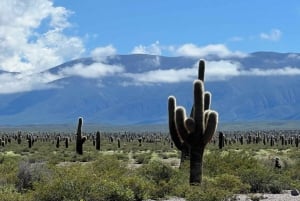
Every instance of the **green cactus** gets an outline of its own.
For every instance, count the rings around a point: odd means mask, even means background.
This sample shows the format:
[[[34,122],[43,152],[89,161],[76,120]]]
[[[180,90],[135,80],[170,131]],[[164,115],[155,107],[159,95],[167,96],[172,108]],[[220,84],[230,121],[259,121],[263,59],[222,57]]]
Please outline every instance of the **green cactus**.
[[[80,117],[78,121],[78,124],[76,138],[76,152],[81,155],[83,154],[83,144],[86,140],[87,139],[86,136],[82,136],[82,129],[83,119]]]
[[[198,80],[194,81],[194,103],[192,109],[191,114],[189,118],[186,117],[186,112],[184,107],[177,107],[175,97],[170,96],[168,101],[169,105],[169,126],[171,137],[176,147],[182,148],[183,146],[187,146],[190,154],[190,184],[195,185],[199,185],[202,181],[202,166],[204,150],[206,146],[213,136],[216,130],[218,122],[218,113],[209,109],[211,97],[210,93],[204,91],[204,62],[202,59],[199,64]]]
[[[225,145],[225,134],[224,136],[223,132],[219,132],[219,149],[222,149]]]
[[[32,147],[34,142],[33,138],[34,137],[30,134],[27,135],[28,147],[31,148]]]
[[[184,163],[187,159],[188,161],[190,157],[189,147],[187,143],[183,141],[178,132],[176,127],[175,120],[175,110],[177,106],[176,105],[176,101],[175,97],[171,96],[170,96],[168,100],[168,106],[169,126],[169,130],[171,137],[171,138],[175,145],[177,149],[181,151],[181,155],[180,166],[181,167],[185,166]],[[200,60],[199,62],[198,69],[198,80],[204,81],[205,64],[204,60]],[[205,110],[209,109],[210,105],[210,97],[211,97],[209,92],[206,92],[204,96],[205,102],[205,107],[204,105]],[[191,112],[190,116],[192,116],[194,108],[194,106],[192,106]]]
[[[168,104],[169,122],[169,130],[171,138],[176,148],[181,151],[180,167],[183,167],[186,160],[189,160],[189,148],[186,142],[185,142],[181,139],[180,135],[177,130],[175,120],[175,110],[177,106],[176,105],[176,101],[175,97],[171,96],[170,96],[168,100]]]
[[[121,147],[121,142],[119,137],[117,140],[117,145],[120,150]]]
[[[60,144],[60,136],[57,136],[56,139],[56,148],[59,148]]]
[[[65,137],[65,148],[68,148],[69,144],[69,137]]]
[[[22,138],[21,133],[21,131],[18,131],[17,138],[17,143],[20,144],[21,144],[22,139],[20,138]]]
[[[96,150],[100,150],[100,133],[101,132],[97,131],[96,136],[96,141],[95,139],[96,143]]]

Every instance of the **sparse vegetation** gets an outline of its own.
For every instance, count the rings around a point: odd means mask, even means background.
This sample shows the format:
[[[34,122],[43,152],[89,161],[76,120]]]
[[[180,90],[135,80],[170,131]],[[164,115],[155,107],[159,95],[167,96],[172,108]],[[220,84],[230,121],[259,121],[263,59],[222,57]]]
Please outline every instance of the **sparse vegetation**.
[[[156,199],[171,196],[183,197],[187,200],[221,200],[232,197],[236,194],[255,193],[279,193],[287,189],[300,188],[300,149],[293,143],[281,145],[280,136],[276,141],[278,133],[284,133],[287,140],[300,131],[253,131],[249,132],[235,131],[225,131],[225,144],[221,151],[218,146],[218,135],[214,136],[204,152],[203,168],[204,174],[202,186],[189,186],[189,166],[178,167],[181,155],[177,148],[171,148],[171,140],[167,133],[136,133],[132,132],[120,133],[112,133],[102,132],[101,137],[101,147],[100,151],[96,149],[93,143],[93,136],[97,133],[84,133],[86,139],[82,155],[76,153],[76,133],[60,133],[60,139],[69,138],[69,147],[62,146],[56,147],[58,133],[31,133],[34,140],[33,146],[28,148],[26,131],[22,131],[21,144],[17,133],[1,133],[0,138],[4,136],[12,140],[0,148],[0,191],[1,199],[6,201],[19,200],[31,201],[38,200],[86,200],[137,200]],[[270,135],[274,136],[274,145],[264,144],[263,139],[264,134],[268,140]],[[279,158],[281,169],[275,168],[275,158]],[[117,140],[110,141],[110,138],[119,139],[122,146],[118,149]],[[244,136],[245,143],[241,144],[238,136]],[[246,143],[247,135],[251,137],[251,143]],[[255,141],[257,133],[261,136],[261,140]],[[142,138],[142,146],[139,146],[138,138]]]

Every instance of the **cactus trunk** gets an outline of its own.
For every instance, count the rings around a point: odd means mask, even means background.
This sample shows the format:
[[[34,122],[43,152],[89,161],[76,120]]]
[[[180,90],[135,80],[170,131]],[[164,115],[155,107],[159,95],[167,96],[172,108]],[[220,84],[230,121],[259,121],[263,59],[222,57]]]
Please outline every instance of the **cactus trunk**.
[[[198,148],[191,148],[190,155],[190,184],[192,185],[197,184],[202,182],[202,177],[203,161],[204,147],[202,146]]]

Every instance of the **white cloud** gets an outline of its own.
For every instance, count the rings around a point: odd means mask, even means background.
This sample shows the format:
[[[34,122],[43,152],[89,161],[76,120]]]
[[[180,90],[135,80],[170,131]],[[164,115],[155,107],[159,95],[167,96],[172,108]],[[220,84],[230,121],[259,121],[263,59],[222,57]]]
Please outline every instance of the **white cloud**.
[[[262,33],[260,34],[260,38],[265,40],[276,41],[280,40],[281,36],[282,36],[282,32],[278,29],[273,29],[268,33]]]
[[[73,65],[75,66],[65,68],[61,70],[58,74],[64,77],[74,76],[78,76],[86,78],[97,78],[112,75],[119,73],[122,73],[124,70],[125,69],[121,66],[113,65],[109,65],[101,63],[93,63],[93,64],[85,66],[81,64]]]
[[[71,12],[62,7],[55,7],[52,1],[44,0],[27,1],[7,0],[0,0],[0,69],[17,72],[38,72],[62,63],[64,61],[75,58],[82,54],[84,51],[83,43],[81,39],[77,37],[71,37],[64,34],[64,29],[70,26],[68,18]],[[45,26],[47,29],[43,30]]]
[[[159,69],[150,71],[143,73],[125,73],[124,76],[132,79],[134,84],[145,84],[168,83],[176,83],[180,82],[191,81],[197,78],[197,70],[198,62],[194,66],[185,68],[177,69],[169,69],[165,70]],[[207,81],[222,80],[230,78],[228,77],[238,76],[240,72],[239,71],[241,67],[239,63],[235,63],[228,61],[223,60],[219,61],[206,61],[206,67],[205,80]]]
[[[0,88],[0,94],[16,93],[29,91],[47,89],[55,87],[60,87],[59,85],[52,83],[55,81],[67,77],[74,76],[78,76],[86,78],[103,78],[103,77],[121,73],[125,70],[122,66],[102,64],[103,63],[93,63],[93,64],[85,66],[81,64],[78,64],[71,67],[64,68],[56,74],[48,73],[50,72],[36,73],[0,73],[0,80],[1,83]],[[98,80],[99,86],[101,83],[101,79]]]
[[[282,67],[284,68],[276,69],[269,69],[263,70],[256,68],[251,69],[248,71],[243,71],[240,73],[241,75],[262,76],[295,76],[300,75],[300,68],[292,67]]]
[[[243,76],[291,76],[300,75],[300,68],[292,67],[285,67],[278,69],[268,69],[264,70],[256,68],[252,68],[249,70],[244,70],[240,63],[226,60],[222,60],[218,61],[206,61],[205,76],[205,81],[217,81],[226,80],[234,77]],[[192,82],[197,76],[197,68],[198,64],[197,63],[192,67],[177,69],[173,69],[161,70],[163,69],[154,70],[142,73],[125,73],[124,76],[128,78],[132,79],[132,82],[126,82],[125,86],[132,85],[156,84],[167,83]]]
[[[143,73],[136,73],[138,74],[130,73],[125,73],[123,76],[128,77],[133,79],[135,83],[173,83],[187,81],[192,80],[195,74],[195,69],[191,68],[182,68],[184,69],[174,70],[176,69],[161,70],[161,69],[150,71]]]
[[[161,55],[162,53],[162,49],[160,45],[159,41],[155,41],[157,42],[150,44],[152,45],[146,46],[141,45],[134,47],[134,49],[130,52],[133,54],[146,54],[157,55]]]
[[[92,58],[97,61],[102,62],[102,61],[106,61],[107,56],[108,57],[112,57],[115,56],[117,51],[116,50],[112,45],[107,45],[109,46],[102,47],[98,47],[94,49],[91,53]]]
[[[5,94],[23,92],[35,90],[50,89],[48,88],[58,87],[53,84],[51,84],[51,82],[61,78],[60,76],[51,74],[49,73],[27,74],[2,73],[1,75],[0,73],[0,83],[1,81],[0,90],[0,94]]]
[[[237,51],[235,52],[230,51],[225,45],[221,44],[211,44],[206,46],[200,47],[190,43],[191,44],[185,44],[177,48],[172,48],[175,54],[175,55],[182,56],[195,57],[204,58],[208,56],[213,55],[217,56],[221,58],[236,57],[245,57],[248,55],[247,54],[240,52]]]
[[[300,54],[296,54],[292,53],[290,55],[289,53],[287,57],[291,59],[300,59]]]
[[[208,61],[206,62],[205,75],[205,79],[206,81],[225,80],[232,77],[236,76],[240,76],[239,75],[242,70],[241,64],[237,62],[234,62],[226,60],[222,60],[218,61]]]

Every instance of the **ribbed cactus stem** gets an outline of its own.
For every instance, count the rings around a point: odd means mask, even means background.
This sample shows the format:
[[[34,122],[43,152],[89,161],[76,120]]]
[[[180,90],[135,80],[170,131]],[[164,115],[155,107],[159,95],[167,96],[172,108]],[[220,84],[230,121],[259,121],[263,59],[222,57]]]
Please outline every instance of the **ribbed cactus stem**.
[[[81,155],[83,154],[83,144],[86,140],[86,136],[82,136],[82,129],[83,119],[80,117],[78,121],[78,124],[76,138],[76,152]]]
[[[194,81],[194,105],[193,116],[189,118],[186,117],[185,110],[183,107],[177,107],[175,115],[175,122],[177,130],[184,142],[188,144],[190,148],[190,183],[196,185],[202,182],[202,165],[204,150],[206,146],[213,136],[216,130],[218,122],[218,115],[215,111],[209,110],[205,110],[205,98],[204,85],[201,80]]]
[[[169,130],[171,138],[175,145],[177,149],[181,151],[181,154],[180,167],[183,167],[186,160],[189,159],[189,148],[187,144],[183,141],[176,127],[175,120],[175,116],[176,100],[174,96],[170,96],[168,99],[168,105],[169,123]],[[184,111],[184,108],[183,109]]]
[[[185,108],[176,106],[176,101],[175,97],[171,96],[168,99],[169,125],[169,130],[173,141],[175,145],[179,150],[183,150],[183,146],[186,146],[188,151],[190,154],[190,184],[200,184],[202,180],[202,165],[204,150],[206,146],[212,138],[216,130],[218,122],[218,113],[214,111],[210,110],[211,96],[211,92],[205,92],[204,87],[204,80],[205,64],[203,60],[200,60],[199,64],[198,73],[198,79],[194,83],[194,103],[189,118],[187,118]]]

